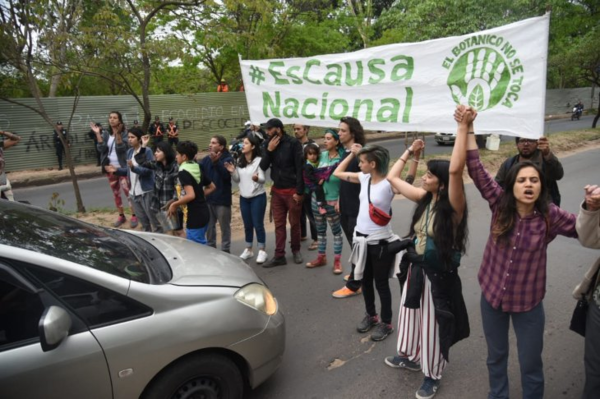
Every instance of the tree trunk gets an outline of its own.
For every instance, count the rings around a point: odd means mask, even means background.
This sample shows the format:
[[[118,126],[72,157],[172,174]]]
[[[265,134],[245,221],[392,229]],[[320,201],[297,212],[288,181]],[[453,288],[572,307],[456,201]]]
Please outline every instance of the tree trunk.
[[[598,103],[597,113],[593,121],[592,128],[596,128],[598,120],[600,119],[600,91],[599,93],[599,105]]]
[[[143,74],[142,93],[144,116],[143,128],[145,133],[150,125],[151,115],[149,93],[150,80],[151,76],[150,66],[150,62],[147,51],[146,44],[146,22],[144,21],[141,26],[140,39],[143,67]]]

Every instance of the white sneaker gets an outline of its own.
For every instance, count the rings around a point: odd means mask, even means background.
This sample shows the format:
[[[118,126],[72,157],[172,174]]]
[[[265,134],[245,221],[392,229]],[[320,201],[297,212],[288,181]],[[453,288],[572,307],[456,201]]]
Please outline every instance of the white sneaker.
[[[268,258],[268,254],[263,250],[259,250],[256,262],[257,264],[261,264],[265,262]]]
[[[246,260],[253,257],[254,255],[253,251],[250,249],[246,248],[240,256],[241,259]]]

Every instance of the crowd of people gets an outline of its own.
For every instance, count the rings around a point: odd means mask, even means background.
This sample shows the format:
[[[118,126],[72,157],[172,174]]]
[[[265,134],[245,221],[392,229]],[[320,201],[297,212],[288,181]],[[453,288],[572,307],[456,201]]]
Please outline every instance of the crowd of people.
[[[388,149],[367,143],[362,125],[355,117],[342,117],[337,129],[326,129],[322,148],[309,137],[310,127],[296,123],[290,136],[281,120],[274,118],[261,125],[252,121],[237,139],[241,141],[239,153],[233,158],[222,135],[211,137],[208,155],[198,160],[198,146],[190,141],[179,141],[173,127],[164,128],[157,117],[148,135],[137,126],[126,129],[120,112],[110,112],[107,128],[91,123],[103,172],[107,177],[119,214],[115,228],[126,222],[120,191],[124,192],[131,208],[131,228],[140,223],[144,231],[164,232],[170,230],[195,242],[216,248],[219,225],[222,252],[231,251],[232,181],[237,184],[246,245],[240,256],[244,261],[254,257],[255,234],[257,250],[256,263],[268,268],[286,265],[287,222],[293,263],[304,263],[300,243],[311,239],[308,249],[316,251],[316,257],[305,264],[308,269],[330,266],[333,274],[343,274],[343,234],[352,251],[345,285],[332,294],[335,299],[363,295],[366,314],[357,318],[357,332],[370,333],[373,341],[383,341],[394,331],[390,277],[397,277],[401,287],[396,353],[383,360],[389,367],[423,372],[423,382],[416,392],[416,398],[431,399],[439,388],[452,345],[470,335],[469,319],[458,269],[468,241],[468,208],[463,178],[465,168],[492,213],[490,231],[478,275],[481,290],[480,309],[488,354],[489,398],[508,398],[508,335],[511,322],[516,334],[523,398],[541,398],[545,395],[542,354],[545,319],[543,301],[546,290],[547,246],[559,235],[579,239],[583,245],[600,249],[600,188],[595,185],[586,186],[579,216],[561,209],[557,182],[565,175],[561,163],[551,150],[547,139],[516,138],[518,154],[504,162],[495,178],[482,165],[474,132],[477,110],[459,105],[453,115],[458,129],[450,161],[430,159],[419,186],[413,185],[425,142],[416,139],[393,164]],[[576,299],[587,298],[590,304],[586,329],[585,354],[586,381],[583,399],[600,397],[600,258],[590,269],[574,293]],[[408,234],[402,238],[392,230],[392,201],[398,193],[415,203]],[[269,259],[264,222],[269,201],[269,211],[275,226],[275,254]],[[327,225],[333,237],[333,264],[327,261]],[[6,138],[0,151],[18,143],[18,136],[0,131]],[[269,194],[265,188],[267,170],[273,182]],[[379,312],[376,302],[375,290],[379,297]]]

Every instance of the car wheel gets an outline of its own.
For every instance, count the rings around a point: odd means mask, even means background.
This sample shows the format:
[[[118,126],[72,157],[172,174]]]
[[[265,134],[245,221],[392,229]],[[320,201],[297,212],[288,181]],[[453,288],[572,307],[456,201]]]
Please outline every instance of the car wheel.
[[[146,389],[143,398],[150,399],[241,399],[243,392],[243,380],[240,371],[233,361],[221,355],[215,354],[196,356],[179,361],[162,372]]]

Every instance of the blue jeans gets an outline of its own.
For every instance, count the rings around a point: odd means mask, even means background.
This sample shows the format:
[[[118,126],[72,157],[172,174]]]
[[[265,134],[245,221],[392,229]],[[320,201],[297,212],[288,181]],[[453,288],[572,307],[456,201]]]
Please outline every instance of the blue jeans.
[[[254,237],[254,230],[256,230],[258,248],[264,250],[265,247],[266,237],[264,225],[264,220],[267,202],[266,192],[251,198],[240,197],[240,206],[245,232],[245,241],[248,248],[252,248]]]
[[[207,226],[204,226],[204,227],[196,229],[186,229],[186,235],[187,239],[201,244],[206,245],[207,244],[206,235]]]
[[[542,399],[544,395],[544,381],[542,357],[544,325],[546,320],[542,302],[529,311],[516,313],[504,312],[500,309],[494,309],[482,294],[480,304],[481,308],[483,328],[488,350],[487,364],[489,375],[490,390],[488,395],[488,399],[509,399],[509,385],[507,371],[508,364],[509,344],[508,334],[510,321],[512,321],[517,341],[518,356],[521,372],[521,382],[523,394],[523,399]]]

